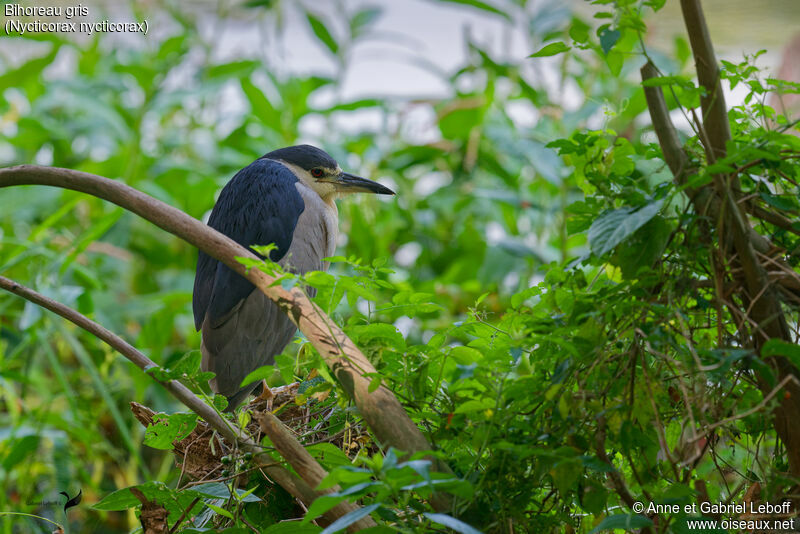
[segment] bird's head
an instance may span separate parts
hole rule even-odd
[[[320,195],[323,200],[330,203],[338,195],[361,192],[391,195],[395,194],[392,190],[376,182],[344,172],[335,160],[321,149],[308,145],[298,145],[275,150],[262,157],[282,162],[302,181]]]

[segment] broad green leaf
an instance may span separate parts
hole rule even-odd
[[[240,384],[240,387],[243,387],[257,381],[270,379],[275,374],[276,370],[274,365],[266,365],[262,366],[251,372],[244,378]]]
[[[328,511],[344,500],[346,500],[346,496],[338,496],[322,495],[314,500],[308,510],[302,521],[303,524],[307,524]]]
[[[379,508],[382,504],[370,504],[372,505],[365,506],[355,510],[341,517],[322,531],[322,534],[332,534],[341,531]]]
[[[602,256],[611,250],[655,216],[663,206],[663,200],[658,200],[638,209],[627,207],[606,212],[593,222],[588,233],[588,237],[592,251],[596,256]]]
[[[210,79],[215,79],[220,78],[224,79],[231,78],[239,78],[250,75],[255,68],[259,67],[259,62],[252,60],[241,60],[213,66],[209,67],[206,71],[206,76]]]
[[[450,356],[462,365],[466,365],[477,362],[483,359],[483,354],[479,351],[471,347],[463,346],[455,346],[450,351]]]
[[[583,471],[583,465],[579,458],[568,458],[555,465],[551,473],[555,484],[562,496],[566,498],[567,494],[571,490]],[[565,397],[562,395],[561,400]]]
[[[774,338],[767,341],[763,346],[761,350],[762,357],[783,356],[787,358],[796,366],[800,367],[800,345],[786,342],[776,338]]]
[[[177,413],[169,415],[161,413],[154,414],[153,423],[147,427],[144,439],[144,444],[153,448],[165,450],[171,450],[173,447],[173,442],[181,440],[189,435],[195,427],[197,423],[197,415],[193,413]]]
[[[360,344],[368,344],[376,340],[382,340],[386,342],[393,348],[400,351],[405,350],[406,345],[405,340],[401,334],[394,325],[383,323],[372,323],[365,325],[359,325],[347,328],[348,333]]]
[[[504,11],[486,2],[478,0],[440,0],[440,1],[468,6],[487,12],[495,14],[507,19],[511,20],[510,15]]]
[[[600,42],[602,50],[606,55],[612,49],[619,39],[621,35],[620,30],[611,30],[606,27],[599,35]]]
[[[462,534],[482,534],[481,531],[464,522],[446,514],[425,512],[424,515],[433,522],[444,526]]]
[[[13,441],[9,451],[2,460],[3,469],[8,472],[25,459],[32,454],[36,454],[38,448],[40,437],[37,435],[27,435]]]
[[[227,510],[221,507],[211,503],[207,502],[204,504],[209,508],[216,512],[216,513],[225,517],[232,520],[234,519],[233,515]]]
[[[556,55],[570,50],[572,48],[561,42],[554,42],[556,43],[551,43],[545,46],[538,51],[527,57],[546,57]]]
[[[338,44],[323,22],[323,21],[310,12],[306,12],[306,17],[311,27],[313,32],[319,40],[319,41],[323,43],[329,51],[335,55],[338,53],[339,48]]]
[[[649,268],[661,256],[671,233],[671,227],[663,217],[657,215],[640,228],[618,248],[616,258],[625,278],[630,279],[636,276],[640,269]]]

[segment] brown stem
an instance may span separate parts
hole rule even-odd
[[[626,485],[624,480],[609,457],[605,449],[606,431],[606,420],[604,416],[599,416],[597,424],[597,429],[595,435],[595,450],[599,459],[610,466],[611,468],[607,475],[614,489],[625,504],[632,510],[636,501]],[[653,534],[654,530],[650,527],[646,527],[642,529],[642,533]]]
[[[701,5],[699,0],[680,0],[681,7],[695,61],[699,84],[706,89],[705,94],[701,96],[701,105],[703,112],[703,125],[710,143],[706,148],[710,163],[726,155],[726,143],[731,137],[726,105],[720,79],[720,75],[713,47]]]
[[[767,339],[776,338],[791,342],[791,335],[779,300],[765,269],[758,259],[757,252],[768,255],[773,246],[752,228],[735,196],[739,191],[738,178],[734,175],[727,181],[715,175],[716,191],[708,186],[687,190],[698,214],[708,216],[708,220],[716,224],[720,237],[728,230],[732,233],[733,250],[724,246],[725,254],[734,252],[742,268],[746,290],[741,294],[748,308],[747,318],[757,325],[752,341],[753,346],[759,351]],[[709,163],[725,155],[725,145],[730,139],[730,129],[717,64],[699,0],[681,0],[681,5],[695,59],[699,82],[706,90],[706,95],[702,97],[704,144]],[[798,370],[784,357],[765,358],[773,366],[780,381],[792,376],[787,386],[788,391],[774,411],[776,432],[786,446],[791,474],[800,475],[800,427],[792,424],[800,415],[800,390],[794,377],[798,376]],[[685,185],[685,162],[688,158],[677,140],[677,136],[669,118],[661,90],[657,87],[644,87],[651,117],[666,159],[679,185]],[[641,70],[643,79],[654,78],[657,74],[653,66],[648,64]],[[764,376],[759,375],[759,387],[765,396],[772,388]]]

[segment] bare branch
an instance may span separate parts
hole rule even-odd
[[[661,88],[656,86],[650,87],[644,85],[644,91],[653,126],[663,152],[664,158],[671,170],[676,182],[680,185],[685,185],[687,176],[691,174],[689,159],[678,137],[677,131],[670,119],[665,99]],[[649,61],[641,69],[640,73],[643,81],[659,78],[657,68]]]
[[[699,0],[680,0],[681,7],[695,61],[699,84],[706,89],[705,95],[701,96],[701,105],[703,112],[703,125],[710,143],[705,149],[712,163],[717,159],[726,155],[726,143],[731,137],[730,129],[724,97],[720,80],[720,75],[713,47],[701,5]]]

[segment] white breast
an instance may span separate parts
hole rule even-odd
[[[299,180],[295,185],[305,204],[305,209],[298,219],[291,244],[286,255],[281,259],[280,264],[293,271],[302,273],[314,270],[327,270],[329,262],[323,262],[322,258],[333,256],[335,252],[338,230],[338,211],[334,202],[327,203],[322,200],[318,194]]]

